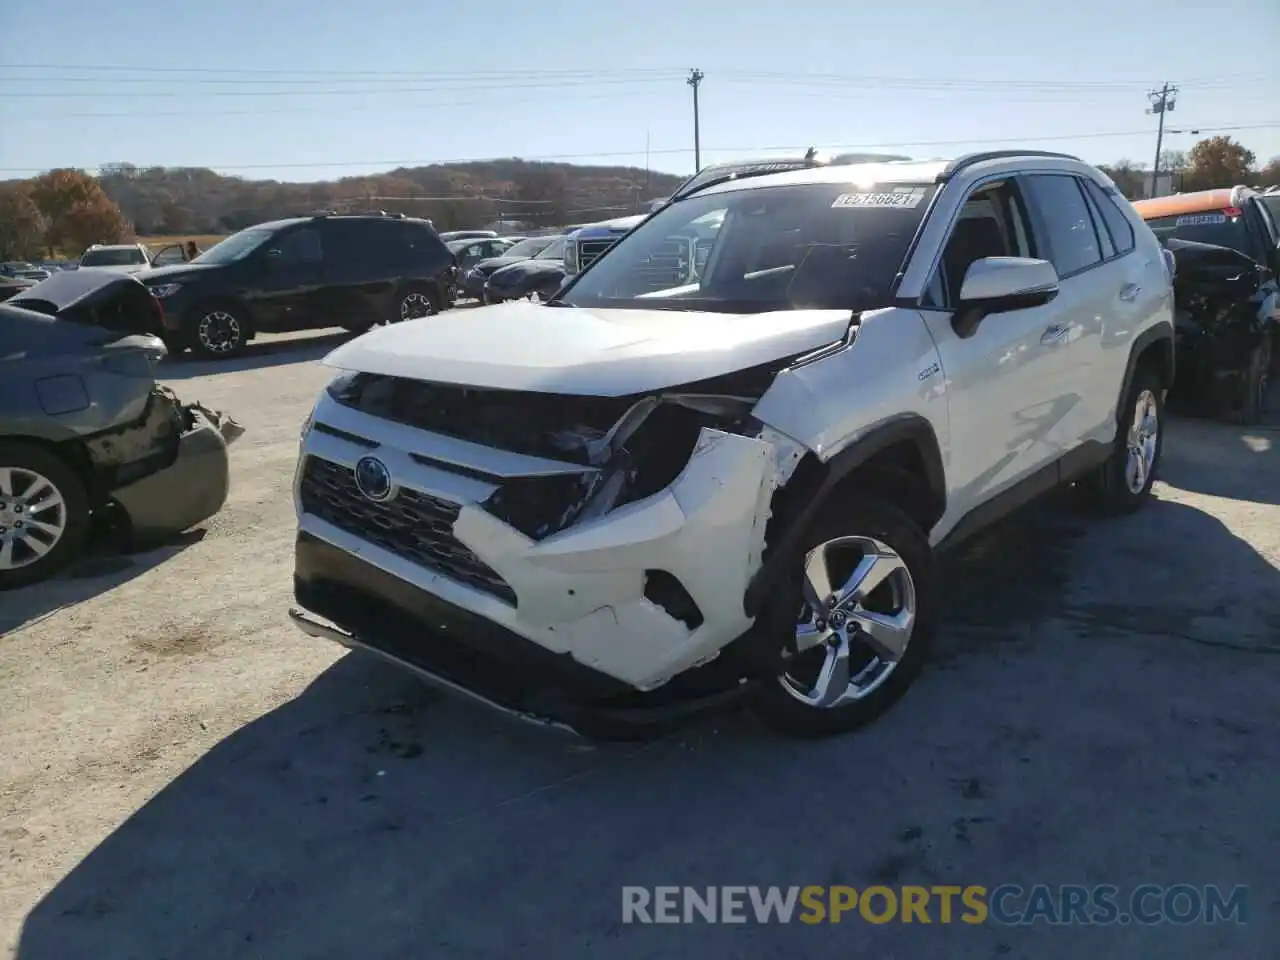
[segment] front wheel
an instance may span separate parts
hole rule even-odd
[[[20,442],[0,442],[0,590],[12,589],[47,579],[79,553],[89,527],[89,506],[83,482],[61,458],[44,448]]]
[[[242,352],[248,341],[248,327],[239,309],[229,304],[210,304],[196,309],[192,332],[192,344],[195,352],[206,358],[220,359],[232,357]]]
[[[762,626],[773,633],[784,650],[783,669],[775,681],[764,685],[756,694],[755,711],[767,724],[783,734],[799,737],[823,737],[850,731],[877,718],[901,698],[919,674],[931,646],[938,600],[933,554],[925,532],[898,508],[875,499],[855,495],[822,511],[805,538],[806,551],[791,577],[762,615]]]

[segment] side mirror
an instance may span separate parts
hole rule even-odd
[[[1053,300],[1059,293],[1059,278],[1053,265],[1046,260],[1010,257],[990,257],[977,260],[970,265],[963,280],[959,301],[952,320],[953,330],[963,338],[971,337],[983,319],[992,314],[1027,309],[1044,305]]]

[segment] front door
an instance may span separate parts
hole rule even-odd
[[[1045,306],[990,315],[968,336],[960,336],[951,325],[966,270],[979,258],[1003,256],[1032,257],[1038,254],[1023,198],[1012,179],[979,184],[965,202],[928,287],[922,312],[938,350],[947,388],[950,434],[948,473],[951,479],[948,511],[938,529],[940,535],[975,508],[1053,463],[1058,455],[1051,436],[1070,403],[1061,373],[1071,334],[1056,337],[1055,330],[1070,323],[1069,312],[1054,300]]]
[[[249,295],[256,324],[259,330],[280,331],[307,329],[316,321],[318,294],[322,287],[323,275],[323,248],[319,230],[313,224],[283,232],[267,244],[256,259],[257,276]]]

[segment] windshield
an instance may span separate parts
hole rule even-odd
[[[206,250],[190,262],[208,264],[224,264],[242,259],[259,247],[274,235],[273,231],[259,228],[248,228],[230,236]]]
[[[501,255],[507,257],[532,257],[536,255],[549,245],[553,238],[545,237],[523,239],[510,247]]]
[[[552,239],[548,245],[540,252],[536,255],[534,259],[545,260],[563,260],[565,255],[565,251],[567,244],[567,237],[561,236]]]
[[[81,266],[118,266],[144,264],[148,262],[141,249],[135,247],[123,248],[91,250],[86,252],[81,259]]]
[[[691,310],[745,313],[798,309],[845,309],[857,311],[889,305],[898,272],[935,189],[932,184],[856,186],[836,182],[746,189],[692,197],[669,205],[618,242],[586,271],[557,302],[573,306]]]
[[[1229,210],[1220,210],[1150,219],[1147,223],[1161,242],[1173,238],[1223,246],[1252,256],[1252,249],[1245,220],[1240,211],[1234,208]]]

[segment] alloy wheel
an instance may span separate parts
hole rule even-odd
[[[0,570],[15,570],[37,562],[58,544],[66,531],[68,523],[68,510],[62,494],[52,481],[37,471],[25,468],[0,466]]]
[[[1127,435],[1127,452],[1125,474],[1126,485],[1131,493],[1139,494],[1146,488],[1155,460],[1160,429],[1158,405],[1152,390],[1143,390],[1139,395],[1135,405],[1133,419]]]
[[[917,599],[914,581],[903,559],[888,545],[870,537],[850,536],[829,540],[810,551],[805,558],[802,584],[805,600],[795,632],[795,656],[779,679],[784,691],[807,706],[830,709],[867,697],[887,680],[906,653],[916,623]]]
[[[430,298],[420,292],[410,292],[401,301],[399,312],[401,321],[416,319],[429,316],[435,312]]]
[[[214,310],[205,314],[198,323],[197,334],[201,345],[209,354],[224,355],[235,350],[242,341],[242,330],[238,319],[232,314],[223,310]]]

